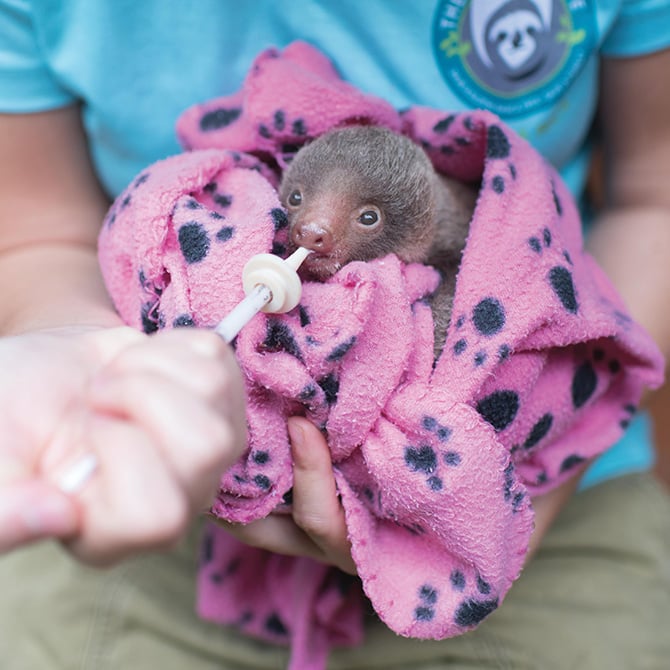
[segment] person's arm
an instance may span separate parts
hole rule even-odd
[[[666,356],[670,354],[670,310],[667,303],[670,290],[670,91],[667,85],[670,65],[670,49],[650,55],[631,59],[607,59],[603,62],[601,87],[600,122],[602,130],[603,166],[605,185],[605,206],[588,241],[588,247],[622,295],[633,317],[647,329]],[[658,472],[670,487],[670,473],[666,465],[670,456],[670,443],[658,441],[656,447],[660,466]]]
[[[670,416],[669,412],[670,404],[670,384],[666,383],[649,401],[649,410],[653,424],[652,434],[656,445],[656,461],[654,467],[654,471],[658,480],[662,482],[670,493]]]
[[[245,444],[244,395],[240,374],[231,349],[214,333],[189,328],[148,336],[120,324],[104,288],[97,261],[96,240],[108,203],[93,172],[77,107],[71,107],[49,112],[18,116],[0,115],[0,367],[4,374],[0,389],[0,500],[0,550],[51,534],[62,538],[75,557],[102,565],[136,552],[165,547],[180,538],[191,518],[205,510],[214,499],[221,471],[240,456]],[[80,459],[93,455],[98,466],[90,480],[76,493],[63,496],[63,480]],[[26,508],[30,495],[39,496],[42,504]]]
[[[96,249],[97,235],[108,204],[91,165],[78,108],[69,107],[58,110],[26,115],[0,115],[0,286],[4,287],[0,297],[0,333],[4,335],[48,327],[70,326],[77,323],[104,326],[121,325],[106,294],[98,268]]]

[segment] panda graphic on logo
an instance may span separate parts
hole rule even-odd
[[[571,7],[563,0],[452,0],[441,2],[436,15],[433,33],[436,59],[443,75],[454,91],[476,106],[485,106],[499,113],[510,115],[530,111],[537,106],[550,103],[574,78],[585,61],[594,31],[592,29],[593,13],[586,0],[570,3]]]

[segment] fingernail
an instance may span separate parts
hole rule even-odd
[[[300,448],[304,444],[305,440],[304,431],[302,425],[298,422],[288,420],[288,430],[291,441],[294,446]]]
[[[193,352],[210,358],[218,356],[218,355],[221,350],[221,344],[218,339],[198,333],[189,339],[189,344]]]
[[[24,509],[21,514],[25,528],[34,536],[56,536],[66,534],[74,531],[76,527],[76,515],[72,504],[62,496],[54,495],[42,499],[37,503]]]

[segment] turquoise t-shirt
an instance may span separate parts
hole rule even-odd
[[[176,117],[189,105],[238,90],[254,56],[267,45],[282,47],[295,39],[306,39],[327,53],[345,79],[401,108],[417,103],[450,111],[485,106],[500,115],[552,162],[577,194],[582,187],[586,165],[584,148],[596,104],[599,53],[616,56],[646,53],[670,44],[670,0],[285,0],[186,0],[174,3],[163,0],[0,0],[0,110],[14,112],[43,110],[81,100],[97,168],[108,192],[115,195],[147,164],[179,150],[173,130]]]
[[[453,111],[482,107],[492,110],[525,137],[558,169],[577,198],[582,192],[588,166],[588,136],[596,107],[599,56],[632,57],[670,46],[670,0],[244,0],[183,0],[177,3],[164,0],[0,0],[0,112],[31,112],[81,102],[95,166],[110,197],[116,195],[148,164],[179,151],[173,127],[179,114],[190,105],[237,91],[256,53],[269,46],[281,47],[298,38],[313,43],[331,58],[343,78],[401,108],[418,104]],[[624,440],[599,461],[589,476],[594,480],[623,470],[648,467],[651,457],[646,424],[638,418]]]

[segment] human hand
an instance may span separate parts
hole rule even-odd
[[[245,544],[277,553],[292,556],[305,556],[333,565],[351,574],[356,574],[357,569],[352,557],[344,513],[337,494],[328,445],[324,437],[316,427],[304,418],[294,417],[288,423],[294,466],[293,505],[291,514],[273,514],[248,524],[234,524],[212,517],[215,522]],[[574,492],[585,464],[575,476],[550,492],[534,498],[535,526],[530,542],[527,557],[528,561],[537,550],[546,532]]]
[[[242,454],[245,442],[244,395],[239,371],[229,348],[214,333],[184,329],[148,337],[127,327],[102,330],[73,329],[27,334],[0,341],[0,365],[7,379],[17,381],[0,387],[0,422],[4,436],[0,451],[0,519],[11,521],[3,527],[0,548],[8,548],[20,542],[45,536],[61,537],[74,556],[91,564],[107,564],[136,552],[169,546],[181,536],[191,518],[211,505],[221,472]],[[65,496],[58,486],[66,474],[85,456],[94,455],[98,467],[92,478],[74,496]]]
[[[64,493],[49,483],[37,479],[25,481],[5,483],[7,474],[3,464],[0,468],[0,554],[28,543],[32,541],[49,537],[66,537],[76,532],[78,521],[78,511],[75,502]]]
[[[291,442],[294,470],[294,478],[291,514],[273,514],[245,525],[229,523],[213,516],[212,519],[245,544],[285,555],[310,557],[318,561],[333,565],[350,574],[356,574],[357,569],[352,557],[343,510],[339,500],[332,468],[330,450],[322,433],[309,420],[294,416],[288,420],[288,429]]]

